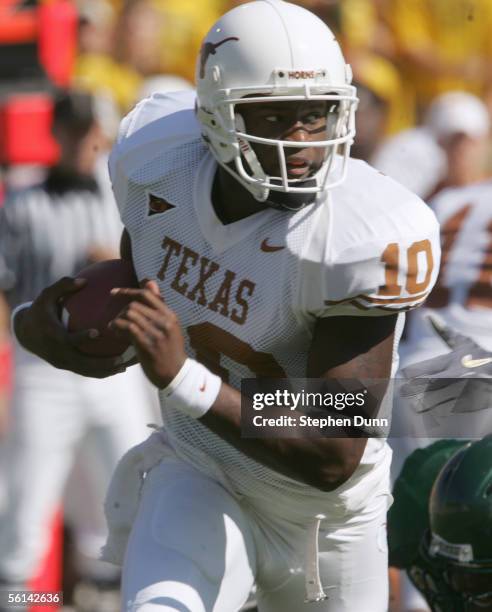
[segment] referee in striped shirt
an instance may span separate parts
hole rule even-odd
[[[95,429],[103,456],[97,468],[99,496],[95,523],[77,535],[82,557],[88,559],[81,569],[86,578],[97,580],[107,568],[88,560],[97,555],[105,536],[101,498],[118,459],[131,447],[148,436],[144,426],[149,419],[149,397],[139,366],[104,380],[83,377],[68,371],[61,371],[15,344],[14,349],[14,383],[10,421],[5,443],[3,469],[6,486],[6,507],[0,510],[0,585],[24,586],[38,569],[49,539],[49,525],[59,503],[78,444],[88,431]],[[74,277],[80,269],[91,263],[117,256],[122,227],[109,185],[109,179],[101,180],[106,168],[99,163],[102,151],[108,144],[95,115],[93,98],[86,93],[70,92],[62,95],[55,104],[53,132],[60,145],[60,162],[50,170],[42,184],[9,195],[0,212],[0,297],[4,297],[10,308],[35,298],[42,289],[64,276]],[[94,508],[87,508],[87,515],[94,514]]]

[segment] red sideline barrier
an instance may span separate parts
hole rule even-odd
[[[12,381],[12,351],[11,347],[10,342],[2,342],[0,345],[0,390],[6,390],[8,394],[10,394]]]
[[[75,59],[78,21],[75,3],[70,0],[55,0],[40,2],[38,7],[24,6],[22,0],[0,0],[0,45],[5,44],[11,45],[27,43],[38,43],[38,57],[50,80],[59,87],[67,87],[70,83]]]
[[[0,108],[0,162],[12,164],[34,163],[49,165],[55,163],[59,155],[58,146],[51,133],[53,102],[48,93],[35,93],[33,94],[16,94],[9,97]]]
[[[37,35],[38,30],[37,17],[37,11],[36,7],[25,7],[21,0],[0,0],[0,44],[28,43],[34,41]]]
[[[41,564],[40,568],[36,576],[32,579],[28,585],[28,589],[39,592],[48,592],[53,593],[61,591],[62,577],[62,557],[63,523],[62,512],[60,509],[55,516],[51,532],[52,536],[47,553]],[[27,612],[54,612],[62,607],[58,605],[48,605],[45,603],[42,605],[34,605],[29,608]]]
[[[77,12],[74,3],[69,0],[59,0],[41,4],[38,9],[39,31],[38,39],[39,51],[39,58],[49,78],[59,87],[65,87],[69,86],[73,71],[75,59],[78,22]]]

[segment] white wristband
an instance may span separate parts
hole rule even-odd
[[[215,375],[200,363],[188,357],[179,372],[167,387],[162,390],[166,401],[190,416],[194,418],[199,418],[205,415],[214,403],[219,393],[222,382],[220,377]]]
[[[30,302],[26,302],[21,304],[14,308],[14,309],[11,314],[10,320],[11,330],[12,337],[14,337],[18,339],[15,333],[15,328],[14,323],[16,315],[21,311],[25,309],[30,308],[33,303],[31,300]]]

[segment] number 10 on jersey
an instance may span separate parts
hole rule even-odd
[[[424,295],[430,284],[434,264],[431,244],[429,239],[422,240],[414,242],[406,251],[400,247],[399,243],[390,243],[386,248],[381,256],[381,260],[385,265],[385,284],[379,287],[378,295],[385,296],[397,297],[401,295],[403,289],[409,294],[417,298]],[[402,263],[406,272],[405,287],[399,284],[399,274]],[[425,275],[418,267],[425,259]],[[405,262],[402,258],[406,258]]]

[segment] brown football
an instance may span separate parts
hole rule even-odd
[[[126,287],[137,288],[139,284],[131,264],[124,260],[117,259],[105,261],[88,266],[78,273],[77,277],[87,279],[87,283],[82,289],[66,298],[62,304],[61,318],[66,328],[70,331],[77,331],[94,328],[101,332],[98,338],[86,341],[77,348],[86,355],[104,357],[122,356],[124,362],[128,362],[135,354],[133,346],[107,328],[108,324],[130,301],[127,297],[110,295],[111,288]]]

